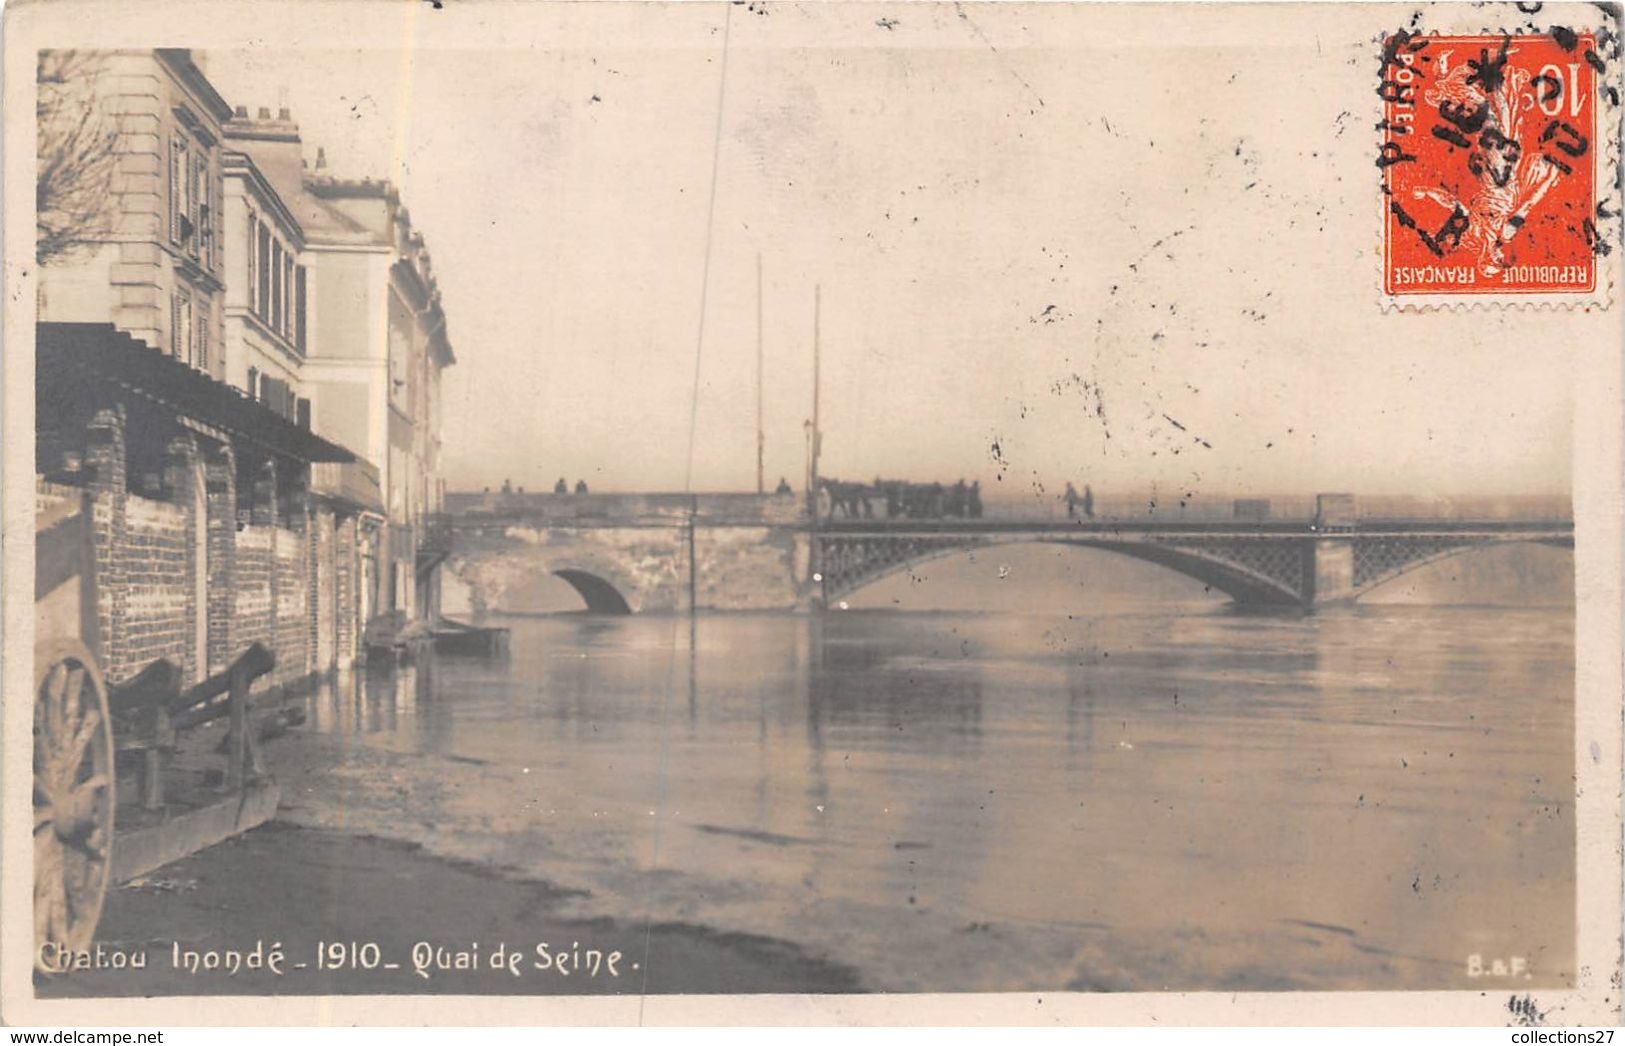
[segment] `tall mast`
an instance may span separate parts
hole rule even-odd
[[[757,260],[757,364],[756,401],[757,429],[757,491],[759,495],[765,493],[764,458],[765,446],[763,399],[763,296],[762,257],[758,251]]]
[[[809,584],[816,587],[809,589],[815,606],[821,606],[823,602],[821,541],[819,535],[818,460],[821,442],[819,427],[821,286],[815,284],[814,328],[813,337],[813,393],[812,418],[807,422],[808,436],[808,473],[807,496],[811,539],[808,558]]]
[[[811,468],[815,491],[818,477],[818,460],[821,448],[821,434],[819,413],[820,395],[820,333],[821,285],[815,284],[814,336],[813,341],[813,403],[812,428]]]

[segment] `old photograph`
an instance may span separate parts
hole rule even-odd
[[[573,996],[618,1000],[608,1019],[653,1019],[662,997],[709,996],[714,1019],[755,996],[850,1000],[843,1020],[933,1019],[908,1001],[1003,995],[1006,1017],[1140,1020],[1130,1003],[1202,1020],[1198,993],[1279,993],[1269,1005],[1334,1021],[1338,993],[1400,993],[1354,1022],[1617,1023],[1619,975],[1620,25],[1608,5],[1132,5],[988,3],[154,4],[136,11],[70,0],[7,11],[5,1001],[38,1015],[130,1012],[270,1022],[325,998],[435,997],[458,1022],[553,1018]],[[388,1008],[330,1011],[390,1023]]]

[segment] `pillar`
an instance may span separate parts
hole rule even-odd
[[[181,664],[182,678],[187,685],[199,682],[207,675],[207,559],[207,508],[204,502],[204,480],[198,470],[198,446],[193,434],[187,433],[170,441],[165,451],[163,485],[168,500],[182,510],[184,521],[184,553],[188,591],[184,612],[184,633],[188,638]]]
[[[1322,493],[1317,495],[1314,529],[1317,535],[1313,543],[1313,584],[1309,602],[1312,607],[1352,601],[1354,596],[1354,560],[1352,534],[1357,524],[1357,507],[1355,495],[1346,493]]]
[[[292,561],[297,565],[292,576],[279,577],[280,584],[295,587],[305,612],[295,628],[293,622],[282,622],[289,649],[281,654],[286,659],[282,674],[285,679],[304,677],[314,670],[314,645],[311,641],[310,605],[314,579],[311,558],[313,504],[308,489],[308,465],[288,476],[284,533],[275,536],[278,542],[294,541]]]
[[[235,570],[237,518],[236,457],[233,447],[229,443],[206,445],[203,450],[208,536],[208,590],[206,611],[208,622],[208,674],[225,670],[235,655]]]
[[[1309,603],[1316,607],[1353,601],[1354,595],[1354,559],[1352,539],[1347,537],[1324,537],[1314,540],[1312,545],[1313,567],[1313,586]]]
[[[279,502],[277,480],[277,463],[273,460],[266,460],[254,471],[252,483],[252,499],[250,507],[251,521],[255,526],[276,526],[279,521]]]
[[[335,653],[338,664],[347,666],[355,662],[359,654],[360,618],[361,550],[359,538],[358,518],[351,513],[336,521],[334,539],[334,599],[336,630]]]
[[[127,674],[125,630],[128,588],[124,557],[126,534],[127,470],[124,409],[120,406],[99,411],[89,423],[85,461],[91,506],[97,635],[82,637],[99,660],[109,681],[119,681]]]

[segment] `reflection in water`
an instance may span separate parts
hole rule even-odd
[[[982,697],[979,673],[973,667],[878,649],[861,637],[825,638],[815,649],[808,676],[808,742],[820,753],[828,745],[841,749],[865,748],[888,750],[910,747],[952,756],[978,740]]]
[[[587,890],[583,911],[695,923],[783,938],[858,968],[868,988],[891,990],[1342,988],[1463,988],[1468,954],[1528,956],[1537,986],[1569,983],[1573,974],[1572,689],[1572,610],[1387,608],[1277,617],[1143,608],[1091,615],[853,613],[816,617],[764,614],[685,618],[571,616],[514,620],[511,661],[447,660],[347,677],[310,699],[313,729],[430,760],[432,809],[390,809],[378,832],[413,832],[429,847]]]

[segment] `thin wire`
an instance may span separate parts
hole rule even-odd
[[[683,491],[692,495],[692,481],[697,435],[697,421],[714,231],[731,23],[732,2],[724,4],[724,24],[713,145],[712,169],[707,205],[707,219],[691,395],[687,455]],[[646,1001],[652,933],[653,872],[657,870],[663,810],[654,819],[649,875],[645,892],[645,936],[641,974],[638,1024],[642,1026]],[[662,695],[661,730],[657,774],[657,793],[659,802],[664,803],[669,745],[669,708],[675,664],[678,622],[673,620],[666,686]],[[689,655],[691,675],[697,652],[693,626],[694,607],[691,595],[689,609],[690,629]],[[689,523],[691,550],[694,507],[691,502]],[[696,567],[691,551],[688,567],[692,575]]]
[[[694,356],[694,368],[691,387],[691,404],[684,492],[691,493],[697,428],[697,411],[700,386],[714,231],[714,219],[717,195],[720,151],[723,122],[725,90],[729,51],[732,3],[726,5],[713,150],[713,162],[707,208],[707,220],[697,334]]]

